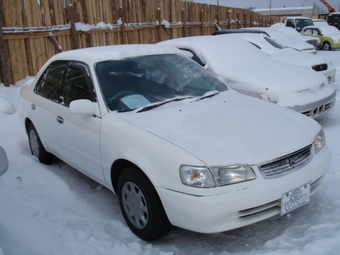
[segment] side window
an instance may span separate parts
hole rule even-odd
[[[289,27],[295,28],[294,21],[291,19],[287,19],[287,21],[286,26]]]
[[[312,35],[312,29],[309,28],[304,30],[304,34],[311,35]]]
[[[93,101],[93,100],[89,87],[86,77],[81,69],[72,66],[68,68],[68,69],[66,77],[65,84],[63,92],[63,104],[68,107],[71,102],[75,100],[82,99],[87,99]]]
[[[59,102],[60,98],[62,80],[63,76],[66,66],[66,62],[62,62],[58,61],[59,62],[54,62],[49,65],[45,72],[41,77],[36,86],[34,90],[35,92],[36,93],[48,99],[50,99],[54,101]]]
[[[313,31],[313,35],[317,35],[321,32],[317,29],[314,29]]]

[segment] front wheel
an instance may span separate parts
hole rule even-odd
[[[167,217],[159,197],[154,187],[145,175],[140,171],[133,167],[129,167],[124,169],[119,178],[118,183],[118,194],[120,206],[123,216],[127,224],[133,233],[145,241],[153,241],[166,235],[171,230],[171,225]]]
[[[31,123],[30,122],[28,129],[28,136],[30,148],[32,155],[36,157],[41,163],[46,164],[51,164],[52,162],[53,157],[52,154],[48,153],[43,146],[36,130],[33,124]]]
[[[331,46],[329,42],[325,42],[323,45],[323,50],[327,51],[331,50]]]

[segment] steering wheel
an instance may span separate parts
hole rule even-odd
[[[107,99],[107,101],[108,105],[111,110],[123,110],[118,108],[124,108],[126,107],[118,107],[120,99],[121,99],[129,95],[134,95],[135,93],[131,91],[124,90],[117,93],[112,97]]]

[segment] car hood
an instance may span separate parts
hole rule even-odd
[[[330,65],[329,61],[326,60],[319,56],[311,54],[308,54],[301,52],[288,48],[284,49],[283,49],[270,52],[269,54],[272,58],[285,62],[290,63],[294,63],[292,64],[310,68],[315,65],[326,64]]]
[[[302,50],[302,51],[307,50],[314,50],[314,47],[311,45],[303,41],[297,39],[293,40],[278,39],[276,41],[285,46],[288,47],[295,49]]]
[[[252,62],[248,63],[244,63],[241,65],[233,65],[231,64],[227,66],[217,65],[209,65],[210,70],[217,75],[225,77],[230,82],[236,82],[235,89],[237,85],[242,89],[254,91],[261,93],[268,93],[275,92],[279,97],[283,95],[293,95],[301,91],[317,88],[319,86],[326,83],[324,76],[306,68],[279,61],[268,57],[265,61]]]
[[[121,117],[127,122],[175,145],[195,156],[207,165],[254,164],[269,161],[302,148],[312,143],[315,136],[320,130],[320,126],[313,120],[291,110],[260,100],[244,96],[233,91],[228,91],[199,101],[191,99],[179,102],[172,102],[160,107],[144,112],[121,113]]]

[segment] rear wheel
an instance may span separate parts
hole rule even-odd
[[[323,50],[327,51],[331,50],[331,46],[329,42],[324,42],[323,46]]]
[[[161,202],[154,187],[145,175],[140,171],[133,167],[126,167],[121,174],[118,181],[118,194],[121,211],[127,224],[133,233],[142,239],[148,241],[152,241],[162,237],[170,231],[171,225],[167,217]]]
[[[51,164],[52,162],[53,157],[52,154],[48,153],[43,146],[36,130],[33,124],[31,123],[30,122],[28,129],[28,135],[30,148],[32,155],[36,157],[41,163],[46,164]]]

